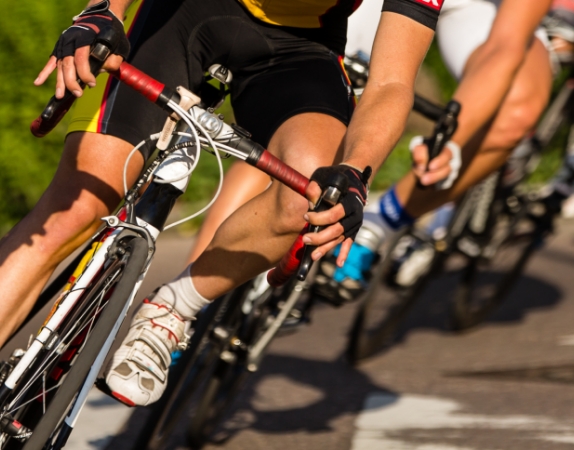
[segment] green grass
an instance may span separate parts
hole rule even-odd
[[[412,163],[411,156],[409,149],[409,143],[412,136],[408,135],[403,137],[399,142],[393,151],[374,178],[371,189],[376,191],[385,190],[395,183],[407,173],[410,168]]]

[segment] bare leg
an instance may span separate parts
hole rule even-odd
[[[195,261],[208,246],[220,225],[234,212],[240,207],[256,196],[264,191],[269,185],[271,181],[266,174],[242,161],[237,161],[229,170],[226,174],[222,190],[220,195],[215,203],[210,209],[197,235],[194,246],[188,260],[188,263]]]
[[[438,192],[432,189],[422,190],[416,187],[416,178],[410,171],[397,185],[397,195],[411,216],[417,217],[459,197],[470,187],[477,183],[498,168],[502,166],[516,145],[536,123],[548,101],[552,79],[552,75],[547,51],[539,40],[535,39],[524,61],[515,78],[512,86],[497,114],[490,125],[479,136],[475,136],[463,150],[463,166],[459,177],[451,189]],[[468,103],[465,108],[472,109],[472,103]]]
[[[133,146],[117,138],[91,133],[74,133],[67,137],[64,151],[54,179],[33,210],[0,241],[0,291],[2,295],[2,308],[0,312],[0,344],[1,346],[25,318],[51,274],[58,264],[95,232],[101,223],[100,218],[110,213],[117,205],[123,194],[122,171],[125,160]],[[134,156],[130,165],[128,182],[133,182],[141,169],[144,159],[140,156]]]
[[[192,266],[191,272],[196,289],[204,298],[213,299],[268,269],[284,255],[305,223],[303,216],[308,209],[308,201],[279,183],[274,182],[271,187],[246,204],[228,218],[218,230],[213,240],[206,250]],[[340,150],[346,128],[342,123],[332,117],[316,113],[297,115],[283,124],[277,131],[270,142],[269,150],[281,159],[307,176],[311,175],[315,168],[332,164],[341,157],[336,153]]]

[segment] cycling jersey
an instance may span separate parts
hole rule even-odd
[[[310,28],[346,26],[346,20],[361,4],[363,0],[239,0],[256,18],[270,24],[301,28]],[[434,29],[443,0],[386,0],[383,10],[398,13],[409,17],[429,27]]]

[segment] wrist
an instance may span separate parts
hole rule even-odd
[[[346,166],[358,171],[361,173],[363,173],[364,169],[364,167],[362,168],[356,165],[351,164],[347,162],[342,162],[338,165]]]
[[[374,172],[370,161],[359,159],[349,159],[340,163],[340,165],[343,165],[358,171],[362,174],[366,175],[368,178],[368,184],[370,184],[372,176]],[[365,172],[368,170],[368,173]]]

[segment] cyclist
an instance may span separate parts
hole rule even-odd
[[[424,183],[426,175],[422,175],[427,159],[426,147],[416,144],[421,138],[412,140],[414,168],[401,180],[367,208],[364,223],[344,267],[338,267],[327,259],[321,263],[321,273],[317,278],[317,291],[325,298],[337,304],[356,298],[366,286],[365,278],[374,259],[375,252],[383,240],[391,241],[396,232],[409,225],[417,218],[456,198],[502,165],[519,142],[535,124],[548,101],[552,79],[551,63],[546,47],[547,37],[536,29],[550,6],[550,1],[527,3],[521,0],[446,0],[437,28],[437,39],[445,63],[453,75],[461,81],[453,97],[462,104],[458,130],[446,147],[454,155],[450,162],[451,171],[439,185],[440,190],[418,188],[416,181],[421,176]],[[402,283],[410,284],[417,276],[418,270],[424,270],[429,256],[422,248],[419,255],[412,254],[409,275],[403,274]],[[457,155],[462,147],[462,159]],[[440,161],[430,163],[431,168]]]
[[[317,259],[344,240],[343,259],[361,222],[370,168],[380,166],[401,135],[412,101],[415,76],[431,41],[442,1],[438,0],[386,0],[372,58],[370,84],[352,118],[353,99],[338,57],[344,53],[347,17],[359,3],[354,0],[288,1],[222,0],[207,2],[192,0],[169,2],[135,0],[126,16],[131,0],[113,0],[90,3],[61,36],[51,58],[34,83],[42,84],[53,70],[57,71],[56,97],[62,97],[65,88],[83,97],[77,77],[93,87],[76,107],[62,158],[53,182],[31,213],[14,228],[0,246],[0,288],[3,293],[2,342],[24,318],[55,266],[97,228],[100,218],[114,209],[122,193],[122,168],[129,151],[152,130],[160,129],[165,117],[160,111],[132,91],[104,78],[97,82],[88,70],[89,45],[102,28],[112,26],[121,32],[123,18],[131,41],[130,61],[165,83],[199,90],[204,71],[213,63],[223,63],[233,71],[232,98],[238,123],[253,133],[254,138],[296,169],[321,181],[334,172],[348,177],[351,188],[340,204],[323,213],[307,213],[308,202],[277,183],[239,209],[219,229],[210,247],[191,267],[141,308],[126,340],[113,362],[107,379],[116,396],[129,404],[154,402],[163,391],[171,351],[186,339],[186,324],[204,304],[272,266],[286,252],[306,220],[328,227],[320,234],[305,237],[307,241],[318,246],[313,256]],[[128,54],[129,42],[124,37],[116,55],[108,60],[106,68],[113,71]],[[142,153],[128,168],[128,182],[133,181],[145,161]],[[316,203],[322,190],[316,182],[308,189],[308,198]]]

